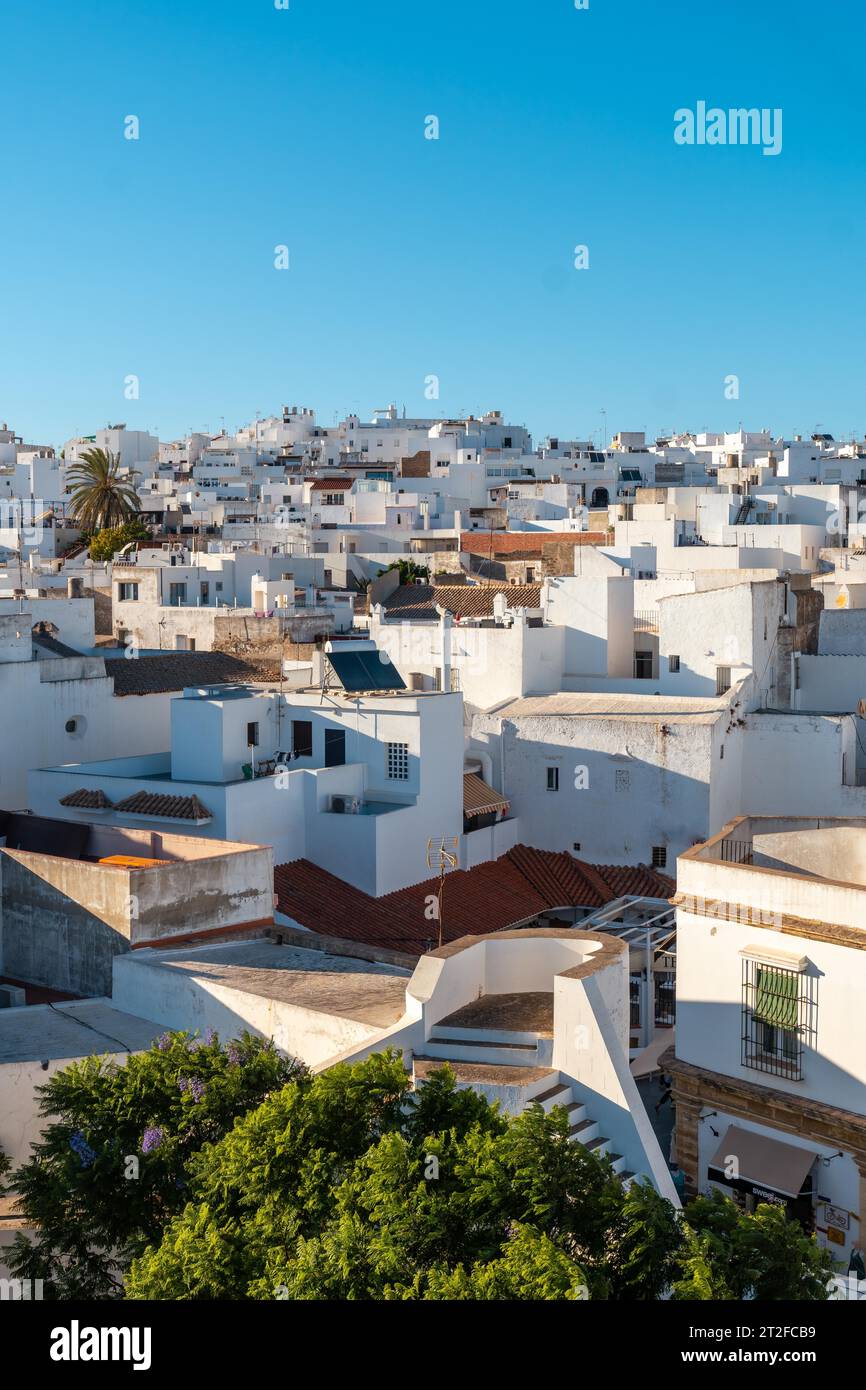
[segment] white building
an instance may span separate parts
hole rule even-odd
[[[464,835],[463,808],[464,761],[462,703],[459,694],[422,694],[400,691],[354,696],[344,690],[293,692],[237,687],[186,689],[182,698],[171,699],[171,750],[60,766],[41,765],[30,777],[30,804],[38,814],[83,821],[93,818],[93,794],[101,794],[101,819],[108,823],[185,827],[191,834],[272,845],[275,863],[306,858],[373,896],[379,896],[429,878],[428,840],[456,839],[465,864],[498,856],[515,844],[516,824],[509,821],[498,839],[481,827]]]
[[[814,1231],[846,1267],[850,1247],[863,1244],[861,1222],[866,1213],[866,1056],[857,1025],[866,986],[866,822],[748,817],[733,821],[716,836],[682,855],[678,861],[676,1046],[661,1062],[674,1077],[677,1158],[692,1192],[718,1187],[750,1209],[759,1201],[776,1202]]]

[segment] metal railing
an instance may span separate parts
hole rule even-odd
[[[722,862],[738,864],[748,864],[752,862],[753,850],[753,841],[725,838],[720,845],[720,855]]]
[[[652,633],[659,633],[659,616],[657,612],[645,610],[643,611],[634,611],[634,630]]]

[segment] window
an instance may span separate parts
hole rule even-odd
[[[259,746],[259,727],[258,722],[252,721],[247,723],[247,735],[246,742],[249,747]]]
[[[548,791],[559,791],[559,768],[554,766],[549,766],[546,770],[546,785]]]
[[[387,775],[388,780],[408,780],[409,773],[408,768],[408,744],[403,742],[387,742],[386,747]]]
[[[304,720],[292,720],[292,752],[297,757],[312,757],[313,750],[312,727],[312,721]]]
[[[137,582],[126,582],[118,584],[118,601],[122,602],[138,600],[139,586]]]
[[[573,842],[573,852],[580,852],[581,848],[581,842]]]
[[[731,667],[716,667],[716,696],[720,696],[726,693],[730,689],[731,683]]]
[[[666,846],[652,846],[652,868],[665,868],[667,852]]]
[[[634,675],[635,679],[652,679],[653,655],[652,651],[636,651],[634,655]]]
[[[631,785],[631,775],[629,769],[618,768],[615,772],[615,788],[616,792],[629,792]]]
[[[325,767],[345,765],[345,729],[325,729]]]
[[[669,673],[680,673],[680,659],[679,655],[670,655],[668,658]]]
[[[178,582],[169,584],[169,606],[180,606],[186,603],[186,583]]]
[[[758,960],[746,958],[743,962],[742,997],[742,1064],[746,1067],[795,1080],[802,1079],[804,1040],[810,1031],[813,1006],[811,992],[813,981],[798,970],[767,965]]]
[[[200,596],[202,605],[207,605],[209,602],[210,588],[209,581],[201,581],[200,586]]]

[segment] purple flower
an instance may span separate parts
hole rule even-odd
[[[205,1044],[209,1046],[213,1043],[216,1037],[215,1030],[211,1027],[207,1027],[204,1037]]]
[[[178,1087],[182,1094],[189,1093],[192,1097],[193,1101],[197,1103],[204,1096],[206,1088],[204,1082],[198,1078],[179,1077],[178,1082]]]
[[[142,1141],[142,1152],[146,1154],[158,1148],[164,1140],[165,1136],[164,1132],[160,1127],[154,1126],[150,1126],[145,1129]]]
[[[172,1035],[168,1032],[164,1032],[158,1039],[156,1045],[160,1051],[166,1051],[170,1049],[172,1041]]]
[[[70,1137],[70,1146],[78,1156],[80,1164],[83,1168],[91,1167],[97,1156],[96,1152],[86,1141],[82,1133],[79,1130]]]
[[[236,1042],[232,1041],[228,1045],[226,1049],[226,1053],[228,1060],[230,1066],[239,1066],[241,1063],[241,1052],[239,1047]]]

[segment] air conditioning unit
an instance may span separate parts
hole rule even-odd
[[[330,802],[330,810],[335,813],[350,814],[359,814],[361,810],[361,798],[343,795],[332,795]]]

